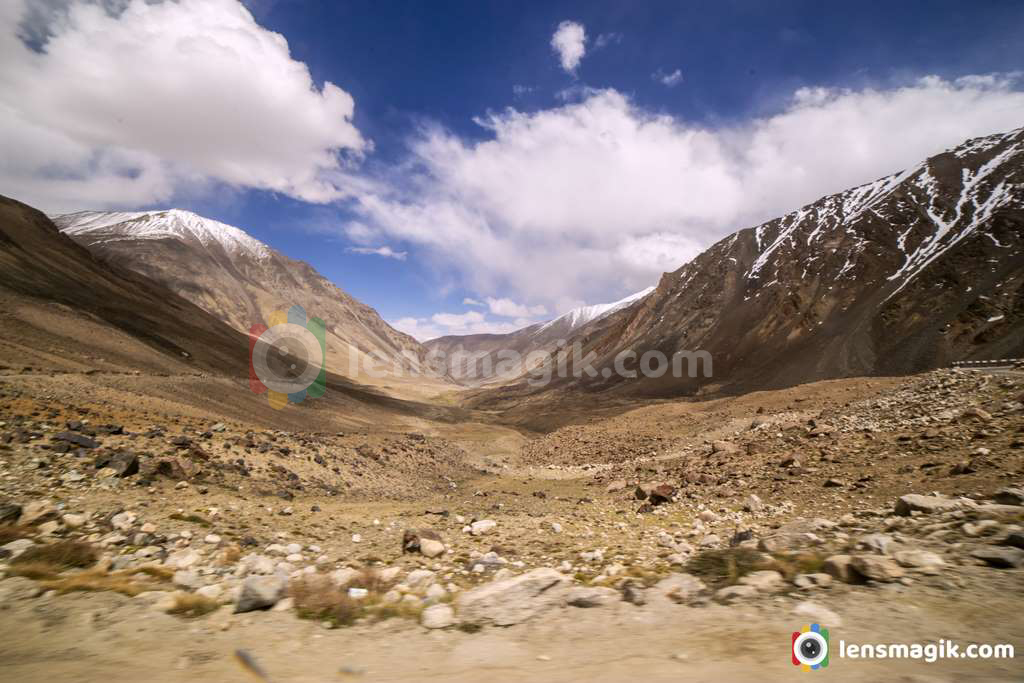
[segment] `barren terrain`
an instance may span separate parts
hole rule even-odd
[[[3,660],[10,680],[246,680],[255,666],[271,681],[576,680],[784,680],[796,672],[789,660],[790,632],[819,621],[848,642],[1024,643],[1023,604],[1024,374],[939,371],[913,377],[838,380],[708,401],[663,401],[585,417],[543,434],[501,425],[485,414],[447,422],[405,417],[386,424],[348,415],[318,429],[266,429],[231,406],[232,382],[189,375],[13,372],[0,376],[4,571],[0,587]],[[833,657],[829,675],[842,680],[1017,680],[1018,660],[855,661]],[[72,566],[53,553],[69,541],[86,545],[87,559]],[[925,495],[911,510],[896,503],[905,494]]]

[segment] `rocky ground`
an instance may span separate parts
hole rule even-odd
[[[164,414],[119,403],[39,395],[18,384],[0,384],[0,598],[1,654],[9,680],[169,680],[378,681],[469,680],[779,680],[792,675],[790,632],[817,621],[850,642],[935,642],[1024,643],[1024,374],[939,371],[905,379],[841,380],[706,402],[663,402],[527,438],[482,425],[434,427],[418,432],[285,432],[182,414]],[[834,658],[828,675],[844,680],[1019,680],[1019,660],[855,661]]]

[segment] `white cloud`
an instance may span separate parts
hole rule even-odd
[[[517,98],[521,98],[529,94],[534,91],[534,87],[520,84],[514,84],[512,87],[513,95]]]
[[[666,73],[660,69],[653,74],[652,73],[652,78],[669,88],[674,87],[683,81],[683,76],[680,69],[676,69],[670,73]]]
[[[475,311],[462,313],[437,313],[425,318],[405,317],[388,321],[391,326],[412,336],[421,341],[449,335],[490,334],[506,334],[517,330],[536,322],[521,318],[511,321],[495,321],[487,318],[485,314]]]
[[[586,52],[585,44],[586,40],[585,28],[582,24],[572,21],[563,21],[558,26],[551,39],[551,46],[558,55],[561,67],[566,73],[574,74]]]
[[[386,244],[380,247],[350,247],[345,250],[349,252],[367,255],[376,255],[403,261],[407,258],[407,251],[396,251]]]
[[[615,32],[610,32],[608,33],[603,33],[598,35],[594,42],[595,49],[601,49],[609,45],[621,43],[623,37],[621,33]]]
[[[516,302],[508,298],[499,298],[487,297],[486,302],[492,315],[493,314],[505,317],[517,317],[526,318],[544,315],[547,311],[544,305],[527,306]]]
[[[486,305],[485,303],[476,299],[469,297],[464,298],[462,303],[465,305],[479,306],[482,307]]]
[[[291,58],[285,37],[260,27],[246,8],[236,0],[183,0],[153,4],[142,0],[96,3],[79,0],[28,7],[27,0],[4,0],[0,16],[0,148],[5,149],[0,178],[5,193],[50,211],[149,204],[168,200],[178,191],[210,186],[210,180],[236,187],[271,190],[312,202],[327,202],[372,189],[366,179],[354,176],[350,165],[371,147],[352,123],[355,102],[349,94],[329,81],[317,88],[305,64]],[[27,47],[18,36],[19,25],[24,36],[45,42],[39,51]]]
[[[895,172],[973,136],[1020,127],[1024,98],[1016,83],[1000,76],[947,81],[932,77],[896,89],[800,89],[779,113],[729,127],[709,128],[645,110],[616,90],[580,90],[578,99],[552,109],[526,113],[509,109],[478,121],[492,134],[484,141],[468,140],[436,127],[426,129],[411,147],[413,175],[391,179],[403,192],[360,196],[356,207],[362,225],[378,235],[420,245],[468,290],[561,312],[581,302],[609,301],[655,283],[662,271],[674,270],[711,243],[737,229],[753,226],[829,194]]]

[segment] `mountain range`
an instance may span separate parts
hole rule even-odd
[[[729,235],[677,270],[663,275],[655,290],[632,305],[578,328],[570,338],[596,357],[597,376],[565,377],[539,389],[522,382],[474,398],[480,405],[508,405],[545,392],[577,391],[656,396],[734,392],[793,385],[822,378],[913,373],[962,359],[1021,357],[1024,353],[1024,129],[970,140],[905,170],[819,200],[779,218]],[[602,372],[625,350],[658,350],[669,356],[681,350],[707,350],[713,358],[713,377],[672,376],[627,378]]]
[[[38,323],[31,327],[40,338],[21,347],[46,348],[45,335],[59,334],[60,321],[40,312],[41,300],[89,314],[173,358],[229,372],[244,372],[244,331],[274,310],[297,303],[328,321],[328,367],[361,383],[376,384],[394,395],[423,398],[466,386],[471,407],[509,408],[528,398],[580,394],[660,397],[734,392],[791,385],[828,377],[905,374],[966,359],[1024,355],[1024,251],[1024,128],[968,141],[902,171],[821,199],[781,217],[730,235],[675,271],[663,275],[657,286],[610,304],[584,307],[506,335],[445,336],[422,344],[389,326],[373,309],[357,301],[305,263],[287,257],[239,229],[180,210],[133,212],[84,212],[55,216],[54,221],[12,200],[5,200],[1,284],[7,293],[31,298]],[[502,375],[497,352],[550,353],[573,343],[594,359],[595,375],[559,377],[541,388],[527,382],[523,371]],[[669,357],[681,350],[709,352],[713,362],[712,376],[627,377],[610,370],[623,351],[659,351]],[[351,359],[382,358],[414,372],[382,379],[348,373]],[[429,353],[446,353],[446,375],[434,378],[417,373]],[[169,361],[153,358],[145,362],[164,368]],[[27,310],[21,299],[10,304],[17,310]]]
[[[105,262],[120,264],[163,285],[234,328],[247,333],[251,325],[266,321],[272,311],[298,304],[327,323],[327,364],[333,371],[371,385],[382,379],[365,372],[369,359],[381,359],[391,371],[387,373],[386,382],[394,385],[406,372],[418,372],[425,350],[414,338],[391,327],[370,307],[361,303],[322,276],[310,264],[290,258],[235,227],[180,209],[143,212],[80,212],[53,217],[55,224],[67,235]]]

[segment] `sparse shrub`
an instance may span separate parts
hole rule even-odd
[[[55,577],[59,574],[60,569],[48,563],[34,562],[27,562],[25,563],[12,564],[6,571],[6,576],[17,577],[22,577],[34,580],[50,579]]]
[[[217,601],[201,595],[190,593],[182,593],[175,596],[175,605],[169,609],[167,613],[186,617],[199,617],[217,610],[221,606]]]
[[[90,544],[81,542],[68,540],[49,544],[31,546],[11,561],[12,566],[21,565],[48,565],[56,569],[56,574],[66,569],[90,567],[95,564],[98,556],[96,551]]]
[[[191,513],[184,514],[180,513],[172,513],[168,518],[173,520],[193,523],[206,528],[211,527],[211,522],[199,515]]]
[[[369,596],[359,601],[349,597],[346,589],[337,587],[328,577],[313,575],[293,581],[289,587],[289,592],[294,601],[297,614],[302,618],[329,621],[334,627],[351,625],[365,613],[366,604]]]
[[[691,558],[686,566],[686,571],[699,577],[709,584],[716,587],[732,585],[738,582],[739,578],[754,571],[776,568],[774,559],[759,551],[747,548],[711,549],[700,553]]]
[[[2,524],[0,527],[0,545],[24,538],[29,538],[35,535],[36,531],[30,527],[14,524]]]

